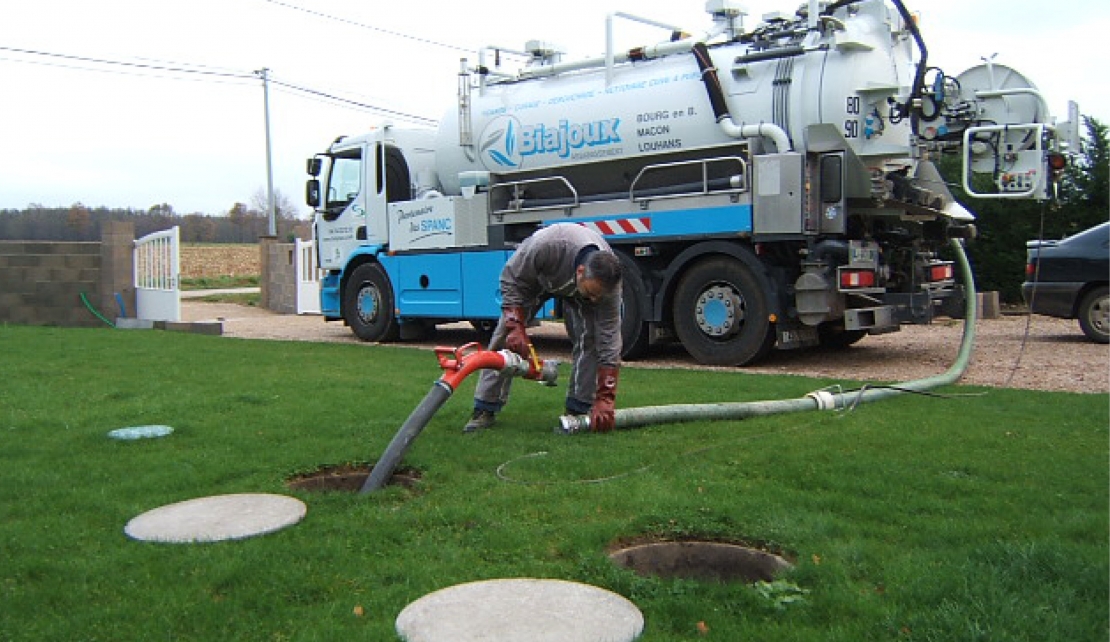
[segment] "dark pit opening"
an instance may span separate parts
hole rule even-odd
[[[286,487],[296,490],[324,492],[328,491],[351,492],[359,492],[373,468],[370,464],[342,464],[322,467],[312,472],[297,474],[286,480]],[[418,469],[399,466],[393,473],[387,485],[397,485],[410,489],[415,488],[423,474]]]
[[[652,577],[693,579],[713,581],[754,583],[758,581],[773,581],[778,574],[793,567],[786,559],[776,554],[743,545],[716,541],[689,540],[640,543],[612,550],[609,555],[610,559],[619,566],[630,569],[640,575]]]

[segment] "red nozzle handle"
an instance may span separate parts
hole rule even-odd
[[[464,358],[469,354],[482,350],[481,344],[477,342],[471,342],[459,347],[437,346],[434,350],[440,366],[445,372],[456,371],[462,367]]]

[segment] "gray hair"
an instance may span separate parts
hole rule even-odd
[[[585,270],[583,275],[583,279],[596,280],[608,291],[613,291],[620,285],[622,276],[622,265],[620,259],[611,251],[596,251],[588,255],[584,263]]]

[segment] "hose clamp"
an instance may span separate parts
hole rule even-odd
[[[818,390],[806,394],[806,397],[812,399],[816,402],[818,410],[832,410],[836,409],[836,396],[826,390]]]

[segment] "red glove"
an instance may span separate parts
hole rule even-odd
[[[614,407],[620,368],[612,366],[599,366],[597,374],[597,387],[594,401],[590,414],[590,429],[594,432],[609,432],[615,427],[615,420]]]
[[[502,309],[502,323],[507,330],[504,344],[506,348],[526,359],[530,358],[530,341],[525,329],[527,316],[524,309],[520,307],[507,307]]]

